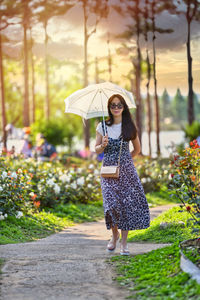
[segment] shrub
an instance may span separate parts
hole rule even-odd
[[[172,180],[170,186],[172,195],[174,195],[181,203],[181,207],[186,209],[190,213],[191,217],[190,221],[193,223],[193,231],[199,231],[200,219],[200,146],[198,145],[196,140],[190,142],[190,145],[183,152],[183,156],[176,155],[170,164],[173,166],[173,172],[171,175]]]

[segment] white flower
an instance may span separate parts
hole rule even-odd
[[[23,214],[21,211],[18,211],[16,217],[17,218],[19,219],[20,218],[24,215]]]
[[[81,177],[77,179],[77,184],[79,185],[83,185],[84,183],[84,177]]]
[[[71,185],[72,188],[75,189],[77,188],[77,186],[76,182],[73,182]]]
[[[146,178],[141,178],[141,182],[144,183],[146,183],[147,179],[146,181]]]
[[[56,194],[59,194],[60,192],[60,188],[57,183],[56,185],[55,183],[54,188],[54,190]]]
[[[18,173],[22,173],[22,169],[18,169]]]
[[[34,196],[34,192],[30,192],[29,194],[32,198]]]
[[[99,175],[99,170],[95,169],[94,172],[95,175]]]
[[[1,185],[0,187],[0,191],[3,191],[3,189]]]
[[[91,169],[95,168],[94,167],[93,163],[92,165],[91,163],[88,168]]]
[[[52,186],[55,184],[54,181],[54,179],[48,179],[46,182],[47,185]]]
[[[77,172],[81,173],[79,172],[82,172],[83,169],[82,168],[78,168],[77,171]]]
[[[164,173],[165,175],[168,174],[168,170],[164,170]]]
[[[7,172],[3,171],[2,173],[2,177],[4,180],[7,176]]]
[[[88,184],[88,188],[92,188],[92,184]]]
[[[17,176],[16,172],[12,172],[11,175],[12,178],[17,179]]]
[[[2,215],[3,214],[0,210],[0,215]]]
[[[0,215],[0,220],[4,220],[6,218],[2,215]]]
[[[9,216],[6,214],[4,214],[4,217],[7,218]]]
[[[64,174],[60,176],[60,180],[64,183],[64,182],[68,182],[69,178],[70,177],[65,174]]]

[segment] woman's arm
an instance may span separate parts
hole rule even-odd
[[[133,158],[140,153],[141,149],[140,141],[139,140],[138,136],[133,140],[131,141],[133,145],[134,149],[135,150],[131,151],[131,154],[132,158]]]
[[[96,138],[95,151],[98,155],[99,154],[103,152],[108,143],[108,137],[107,135],[103,137],[100,133],[96,131]]]

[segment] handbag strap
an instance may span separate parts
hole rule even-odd
[[[122,148],[123,139],[122,137],[121,142],[120,149],[118,163],[118,168],[120,165],[120,160]]]
[[[122,148],[123,138],[121,140],[120,149],[118,161],[118,165],[117,165],[119,168],[120,164],[120,160]],[[104,136],[105,136],[105,132],[103,124],[103,120],[102,123],[102,127]],[[108,134],[107,130],[107,127],[105,123],[106,134],[107,132]],[[104,163],[104,160],[103,161]]]

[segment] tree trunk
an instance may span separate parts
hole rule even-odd
[[[193,97],[194,99],[193,85],[192,68],[192,59],[191,55],[190,40],[190,25],[191,23],[188,19],[187,25],[188,23],[188,27],[187,44],[187,51],[188,69],[188,85],[189,89],[188,94],[188,121],[190,125],[192,124],[195,118],[194,115],[194,104]]]
[[[147,73],[147,85],[146,83],[147,91],[147,126],[148,138],[149,154],[150,158],[152,156],[151,145],[151,133],[152,129],[151,122],[151,109],[150,96],[149,89],[151,77],[151,67],[149,58],[148,41],[148,37],[149,27],[148,23],[149,15],[149,1],[147,0],[145,0],[145,10],[144,14],[145,20],[145,32],[146,50],[146,55]]]
[[[155,113],[154,111],[156,123],[155,125],[156,131],[156,135],[157,153],[158,157],[160,154],[160,138],[159,136],[160,132],[160,128],[159,111],[159,107],[157,91],[157,87],[156,68],[156,58],[155,39],[156,39],[155,32],[155,13],[154,8],[155,2],[152,2],[152,16],[153,38],[153,69],[154,87],[154,107]]]
[[[108,65],[109,77],[109,81],[112,82],[112,61],[110,49],[110,35],[108,31],[107,45],[108,47]]]
[[[150,96],[149,89],[151,74],[151,68],[149,59],[148,48],[147,51],[147,59],[146,57],[147,64],[147,68],[148,76],[147,80],[148,80],[146,85],[147,89],[147,121],[148,119],[147,124],[148,139],[149,149],[149,154],[150,158],[152,156],[151,145],[151,133],[152,129],[151,122],[151,113]]]
[[[24,22],[23,26],[24,34],[24,105],[23,118],[23,122],[24,126],[28,126],[30,125],[29,114],[29,82],[28,63],[28,56],[27,37],[27,25],[25,19],[26,21],[26,7],[24,10]]]
[[[46,22],[44,26],[45,32],[45,73],[46,89],[46,93],[45,110],[45,114],[46,120],[49,120],[50,116],[50,107],[49,90],[49,73],[48,56],[47,46],[48,42],[47,27],[47,26]]]
[[[31,116],[31,120],[33,124],[35,121],[35,108],[36,110],[35,103],[35,77],[34,62],[34,58],[32,48],[32,44],[31,47],[31,63],[32,79],[32,101]],[[31,37],[31,43],[32,41],[32,35]],[[30,34],[32,34],[31,31],[30,29]]]
[[[136,113],[136,120],[138,131],[138,136],[141,143],[142,143],[142,105],[140,88],[141,80],[141,55],[139,39],[140,31],[140,21],[139,16],[138,14],[136,19],[137,37],[137,42],[136,40],[137,48],[137,54],[136,73],[136,108],[137,106]],[[139,1],[137,0],[136,3],[136,10],[139,11]]]
[[[87,53],[87,47],[88,39],[87,26],[87,22],[86,5],[84,1],[83,5],[84,17],[84,86],[85,88],[88,84],[88,70]],[[90,124],[89,120],[84,119],[84,136],[85,148],[88,148],[89,150],[90,142]]]
[[[7,142],[6,129],[6,118],[5,101],[4,83],[3,60],[2,49],[2,36],[0,31],[0,76],[1,94],[1,110],[2,128],[2,136],[3,148],[6,149],[7,149],[7,145],[6,140]],[[0,23],[1,25],[1,21],[0,19]]]

